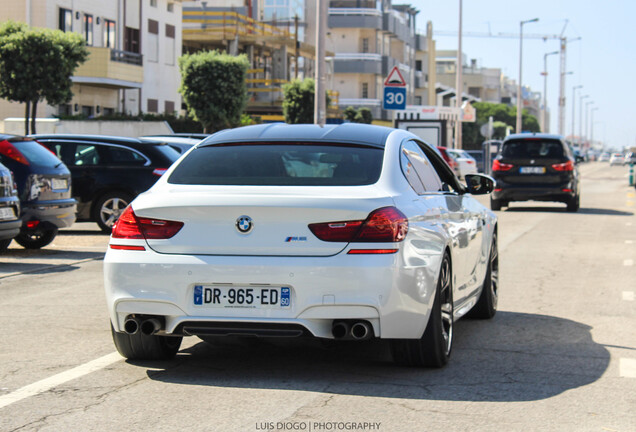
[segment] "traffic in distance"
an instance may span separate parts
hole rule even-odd
[[[491,319],[497,310],[498,284],[497,211],[515,201],[563,201],[568,211],[577,212],[580,202],[578,163],[585,160],[556,135],[514,134],[499,143],[491,168],[493,178],[478,173],[477,161],[466,151],[430,146],[406,131],[374,126],[348,124],[322,127],[269,124],[223,131],[212,136],[160,136],[132,138],[75,135],[1,136],[0,164],[0,245],[5,251],[13,239],[26,248],[42,248],[52,241],[58,229],[79,220],[96,222],[103,232],[113,232],[103,267],[113,340],[119,353],[130,359],[160,359],[175,356],[184,336],[196,336],[207,341],[219,336],[298,337],[351,340],[389,339],[396,363],[439,368],[447,363],[452,350],[454,323],[464,316]],[[472,197],[489,194],[491,211]],[[630,163],[634,153],[627,152],[620,161]],[[606,160],[604,153],[586,158]]]

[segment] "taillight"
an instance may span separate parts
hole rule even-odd
[[[494,159],[492,167],[492,171],[508,171],[514,167],[514,165],[512,164],[501,163],[498,159]]]
[[[20,163],[24,165],[30,165],[29,161],[26,158],[15,146],[8,141],[6,140],[0,142],[0,154],[1,154]]]
[[[167,168],[157,168],[153,170],[153,174],[160,177],[161,176],[167,171]]]
[[[564,172],[569,171],[573,171],[574,169],[574,165],[573,161],[569,160],[569,161],[564,163],[558,164],[554,164],[553,163],[552,168],[557,171],[562,171]]]
[[[174,236],[184,226],[183,222],[155,219],[139,217],[136,216],[131,206],[128,206],[121,215],[113,227],[112,238],[135,239],[168,239]]]
[[[399,242],[405,239],[408,229],[408,220],[404,214],[394,207],[385,207],[376,210],[370,213],[366,220],[334,222],[310,224],[309,227],[313,234],[321,240],[329,242]]]

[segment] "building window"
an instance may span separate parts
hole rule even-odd
[[[422,71],[422,60],[416,60],[415,65],[416,72],[417,71]]]
[[[157,7],[157,0],[150,0],[150,6],[153,7]]]
[[[82,106],[81,109],[81,114],[85,117],[89,118],[93,117],[93,110],[94,110],[93,106]]]
[[[147,112],[152,113],[157,113],[158,111],[158,100],[156,99],[148,99],[147,102]]]
[[[69,32],[72,31],[72,26],[73,18],[71,10],[67,9],[59,8],[59,29],[65,32]]]
[[[367,99],[369,97],[368,94],[368,83],[362,83],[362,97],[363,99]]]
[[[107,117],[109,116],[113,116],[115,112],[115,110],[114,108],[104,107],[103,110],[103,116]]]
[[[140,54],[140,44],[139,29],[129,28],[131,27],[126,27],[125,30],[124,50],[130,52]]]
[[[88,14],[84,14],[83,19],[83,24],[84,34],[87,45],[92,46],[93,44],[93,16]]]
[[[175,103],[172,101],[167,101],[166,99],[165,103],[165,107],[164,112],[167,114],[173,114],[175,111]]]
[[[415,105],[422,105],[422,97],[420,96],[415,96],[414,99]]]
[[[104,26],[104,45],[109,48],[114,49],[116,48],[116,25],[115,21],[105,19]]]
[[[72,115],[72,105],[70,104],[62,104],[58,106],[58,115],[61,116],[68,116]]]
[[[166,64],[173,65],[175,64],[176,51],[175,38],[175,26],[166,24],[165,30],[166,34],[166,38],[167,38],[165,46],[166,52],[166,61],[165,59]]]
[[[167,5],[167,11],[169,12],[173,12],[174,10],[174,3],[172,2],[168,2]]]
[[[146,46],[147,50],[146,55],[147,60],[153,62],[158,62],[159,38],[159,22],[151,19],[148,19],[148,36]]]
[[[367,38],[363,38],[362,41],[362,53],[368,53],[369,51],[369,39]]]

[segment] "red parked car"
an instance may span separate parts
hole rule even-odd
[[[446,162],[452,169],[456,176],[460,177],[459,164],[448,154],[446,147],[441,146],[437,146],[437,148],[440,152]]]

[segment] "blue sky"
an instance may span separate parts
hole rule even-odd
[[[583,85],[575,99],[575,129],[578,136],[579,124],[580,95],[590,95],[582,102],[592,101],[587,110],[598,107],[594,114],[594,137],[605,142],[610,147],[636,146],[636,1],[618,0],[593,1],[589,0],[538,0],[528,1],[506,0],[463,0],[463,32],[519,33],[520,20],[539,18],[539,22],[524,25],[524,35],[560,35],[565,25],[564,35],[569,39],[582,38],[567,45],[567,71],[574,73],[566,76],[566,134],[570,135],[572,127],[572,89],[574,85]],[[468,59],[477,59],[480,66],[501,68],[504,74],[517,80],[519,70],[519,39],[479,38],[465,36],[463,40],[463,51]],[[427,21],[433,21],[433,31],[458,31],[459,0],[414,0],[409,2],[421,12],[417,16],[417,28],[424,35]],[[528,39],[523,42],[523,83],[536,91],[543,92],[543,54],[560,49],[558,40]],[[559,55],[548,56],[548,105],[551,111],[551,132],[557,132],[558,122]],[[436,36],[437,50],[457,49],[457,36]],[[591,114],[587,120],[591,124]]]

